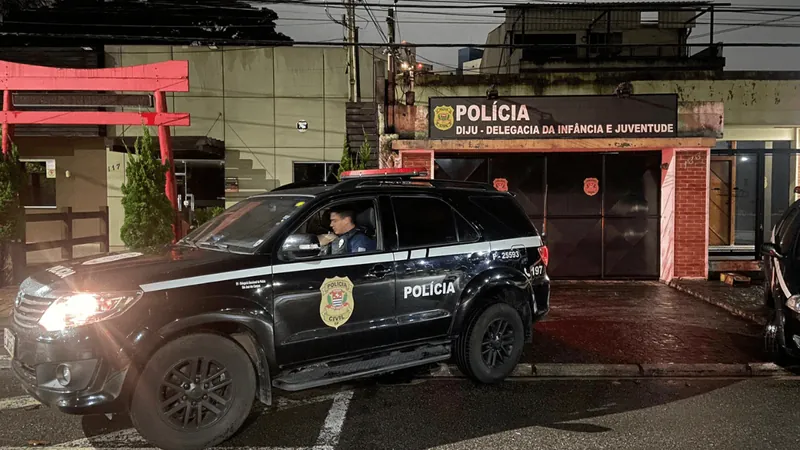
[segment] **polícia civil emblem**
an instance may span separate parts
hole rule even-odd
[[[346,323],[352,315],[354,307],[353,289],[354,285],[348,277],[336,277],[332,278],[326,278],[323,282],[321,288],[320,317],[326,325],[337,329],[342,325]]]
[[[445,105],[434,108],[434,116],[433,118],[435,127],[440,130],[445,131],[451,128],[454,124],[454,108],[450,106],[443,106]]]

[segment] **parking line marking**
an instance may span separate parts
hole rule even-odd
[[[321,430],[314,448],[329,448],[333,449],[337,446],[346,417],[350,402],[353,396],[353,391],[346,391],[336,394],[336,395]]]
[[[238,447],[226,446],[212,447],[217,450],[334,450],[338,443],[354,391],[345,391],[301,400],[294,400],[278,397],[275,407],[279,411],[327,401],[333,401],[317,439],[317,443],[311,447],[294,447],[246,446]],[[158,450],[154,447],[149,447],[149,443],[133,427],[90,438],[84,438],[48,446],[41,448],[68,448],[76,450],[128,450]],[[16,409],[40,403],[28,395],[5,399],[0,401],[0,409]],[[0,450],[30,450],[30,447],[9,447],[0,447]]]
[[[38,405],[41,403],[32,397],[27,395],[23,396],[11,397],[10,398],[0,399],[0,411],[7,410],[22,409],[31,406]]]
[[[95,448],[92,444],[102,444],[117,447],[113,444],[132,445],[150,445],[133,427],[109,433],[88,438],[83,438],[54,445],[50,447],[57,448]]]

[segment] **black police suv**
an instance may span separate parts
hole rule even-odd
[[[765,275],[764,292],[765,305],[773,310],[764,330],[764,339],[765,349],[775,362],[783,363],[800,358],[800,200],[794,202],[780,218],[773,228],[770,241],[762,245]],[[795,188],[795,193],[800,193],[800,188]]]
[[[205,448],[226,440],[243,424],[255,400],[271,405],[273,388],[296,391],[447,360],[453,356],[462,372],[480,383],[499,383],[517,366],[524,343],[531,340],[533,324],[549,311],[548,253],[538,233],[513,196],[484,184],[418,179],[419,172],[397,169],[351,174],[332,184],[292,184],[243,200],[155,256],[128,252],[74,261],[41,271],[22,282],[4,344],[11,355],[12,371],[33,397],[68,414],[128,412],[136,429],[152,444],[169,449]]]

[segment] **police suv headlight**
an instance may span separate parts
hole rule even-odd
[[[800,295],[795,294],[797,295],[793,295],[786,301],[785,305],[791,310],[795,312],[800,313]]]
[[[81,326],[107,319],[123,312],[144,294],[140,291],[133,292],[99,293],[72,293],[60,296],[51,304],[39,320],[39,324],[48,331],[58,331]]]

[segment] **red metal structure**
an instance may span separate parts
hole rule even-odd
[[[165,92],[189,92],[188,61],[170,61],[127,67],[96,69],[70,69],[39,66],[0,61],[0,87],[3,91],[3,109],[0,118],[2,125],[2,151],[4,155],[9,151],[15,124],[36,125],[138,125],[157,126],[160,150],[162,162],[169,162],[165,191],[174,211],[173,229],[176,241],[181,237],[182,232],[177,211],[177,197],[173,157],[170,142],[169,126],[190,126],[190,117],[188,113],[168,113]],[[12,95],[13,91],[120,91],[153,92],[156,112],[53,111],[13,111]]]

